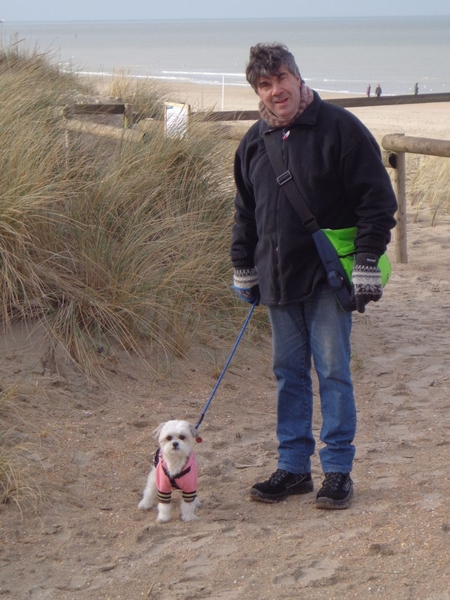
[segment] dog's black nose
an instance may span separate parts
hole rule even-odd
[[[176,448],[178,448],[179,444],[178,441],[174,441],[173,443],[173,447]]]

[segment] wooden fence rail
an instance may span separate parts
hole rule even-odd
[[[99,114],[124,114],[124,125],[129,128],[133,122],[148,118],[161,118],[161,114],[137,112],[133,112],[132,105],[120,101],[100,102],[79,102],[75,101],[63,108],[66,117],[71,117],[80,114],[90,115]],[[328,99],[327,102],[346,108],[356,107],[381,106],[407,104],[450,102],[450,93],[440,93],[436,94],[429,94],[386,96],[378,98],[374,97],[351,97]],[[199,111],[191,113],[192,117],[208,121],[250,121],[260,119],[260,114],[258,110],[244,111]]]
[[[408,104],[434,103],[443,102],[450,102],[450,93],[439,93],[435,94],[401,95],[394,96],[370,97],[349,97],[328,99],[325,101],[345,108],[351,108]],[[224,121],[257,120],[261,117],[257,109],[252,111],[226,111],[200,112],[194,113],[197,117],[201,117],[205,120]]]
[[[382,146],[387,150],[395,152],[404,152],[445,157],[450,157],[450,141],[430,138],[414,137],[401,134],[391,134],[383,136],[382,140]]]

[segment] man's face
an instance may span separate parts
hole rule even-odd
[[[288,120],[294,117],[300,105],[300,92],[301,82],[299,77],[291,73],[285,66],[280,68],[277,74],[267,77],[261,77],[258,82],[257,93],[260,98],[270,111],[272,111],[277,117]]]

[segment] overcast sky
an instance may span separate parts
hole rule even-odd
[[[450,16],[450,0],[292,0],[282,3],[272,0],[105,0],[78,0],[74,1],[58,0],[4,0],[0,4],[0,20],[11,21],[56,21],[93,20],[138,20],[161,19],[242,18],[334,17],[338,17],[444,15]]]

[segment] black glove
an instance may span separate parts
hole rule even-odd
[[[236,292],[239,298],[249,303],[259,305],[260,299],[260,293],[256,268],[252,268],[248,269],[235,269],[233,277],[233,285],[232,287]]]
[[[352,293],[355,300],[357,312],[365,313],[365,305],[371,301],[378,301],[382,296],[383,291],[381,279],[381,272],[377,265],[379,258],[377,255],[368,253],[358,253],[355,258],[355,262],[352,273],[352,284],[353,288]]]

